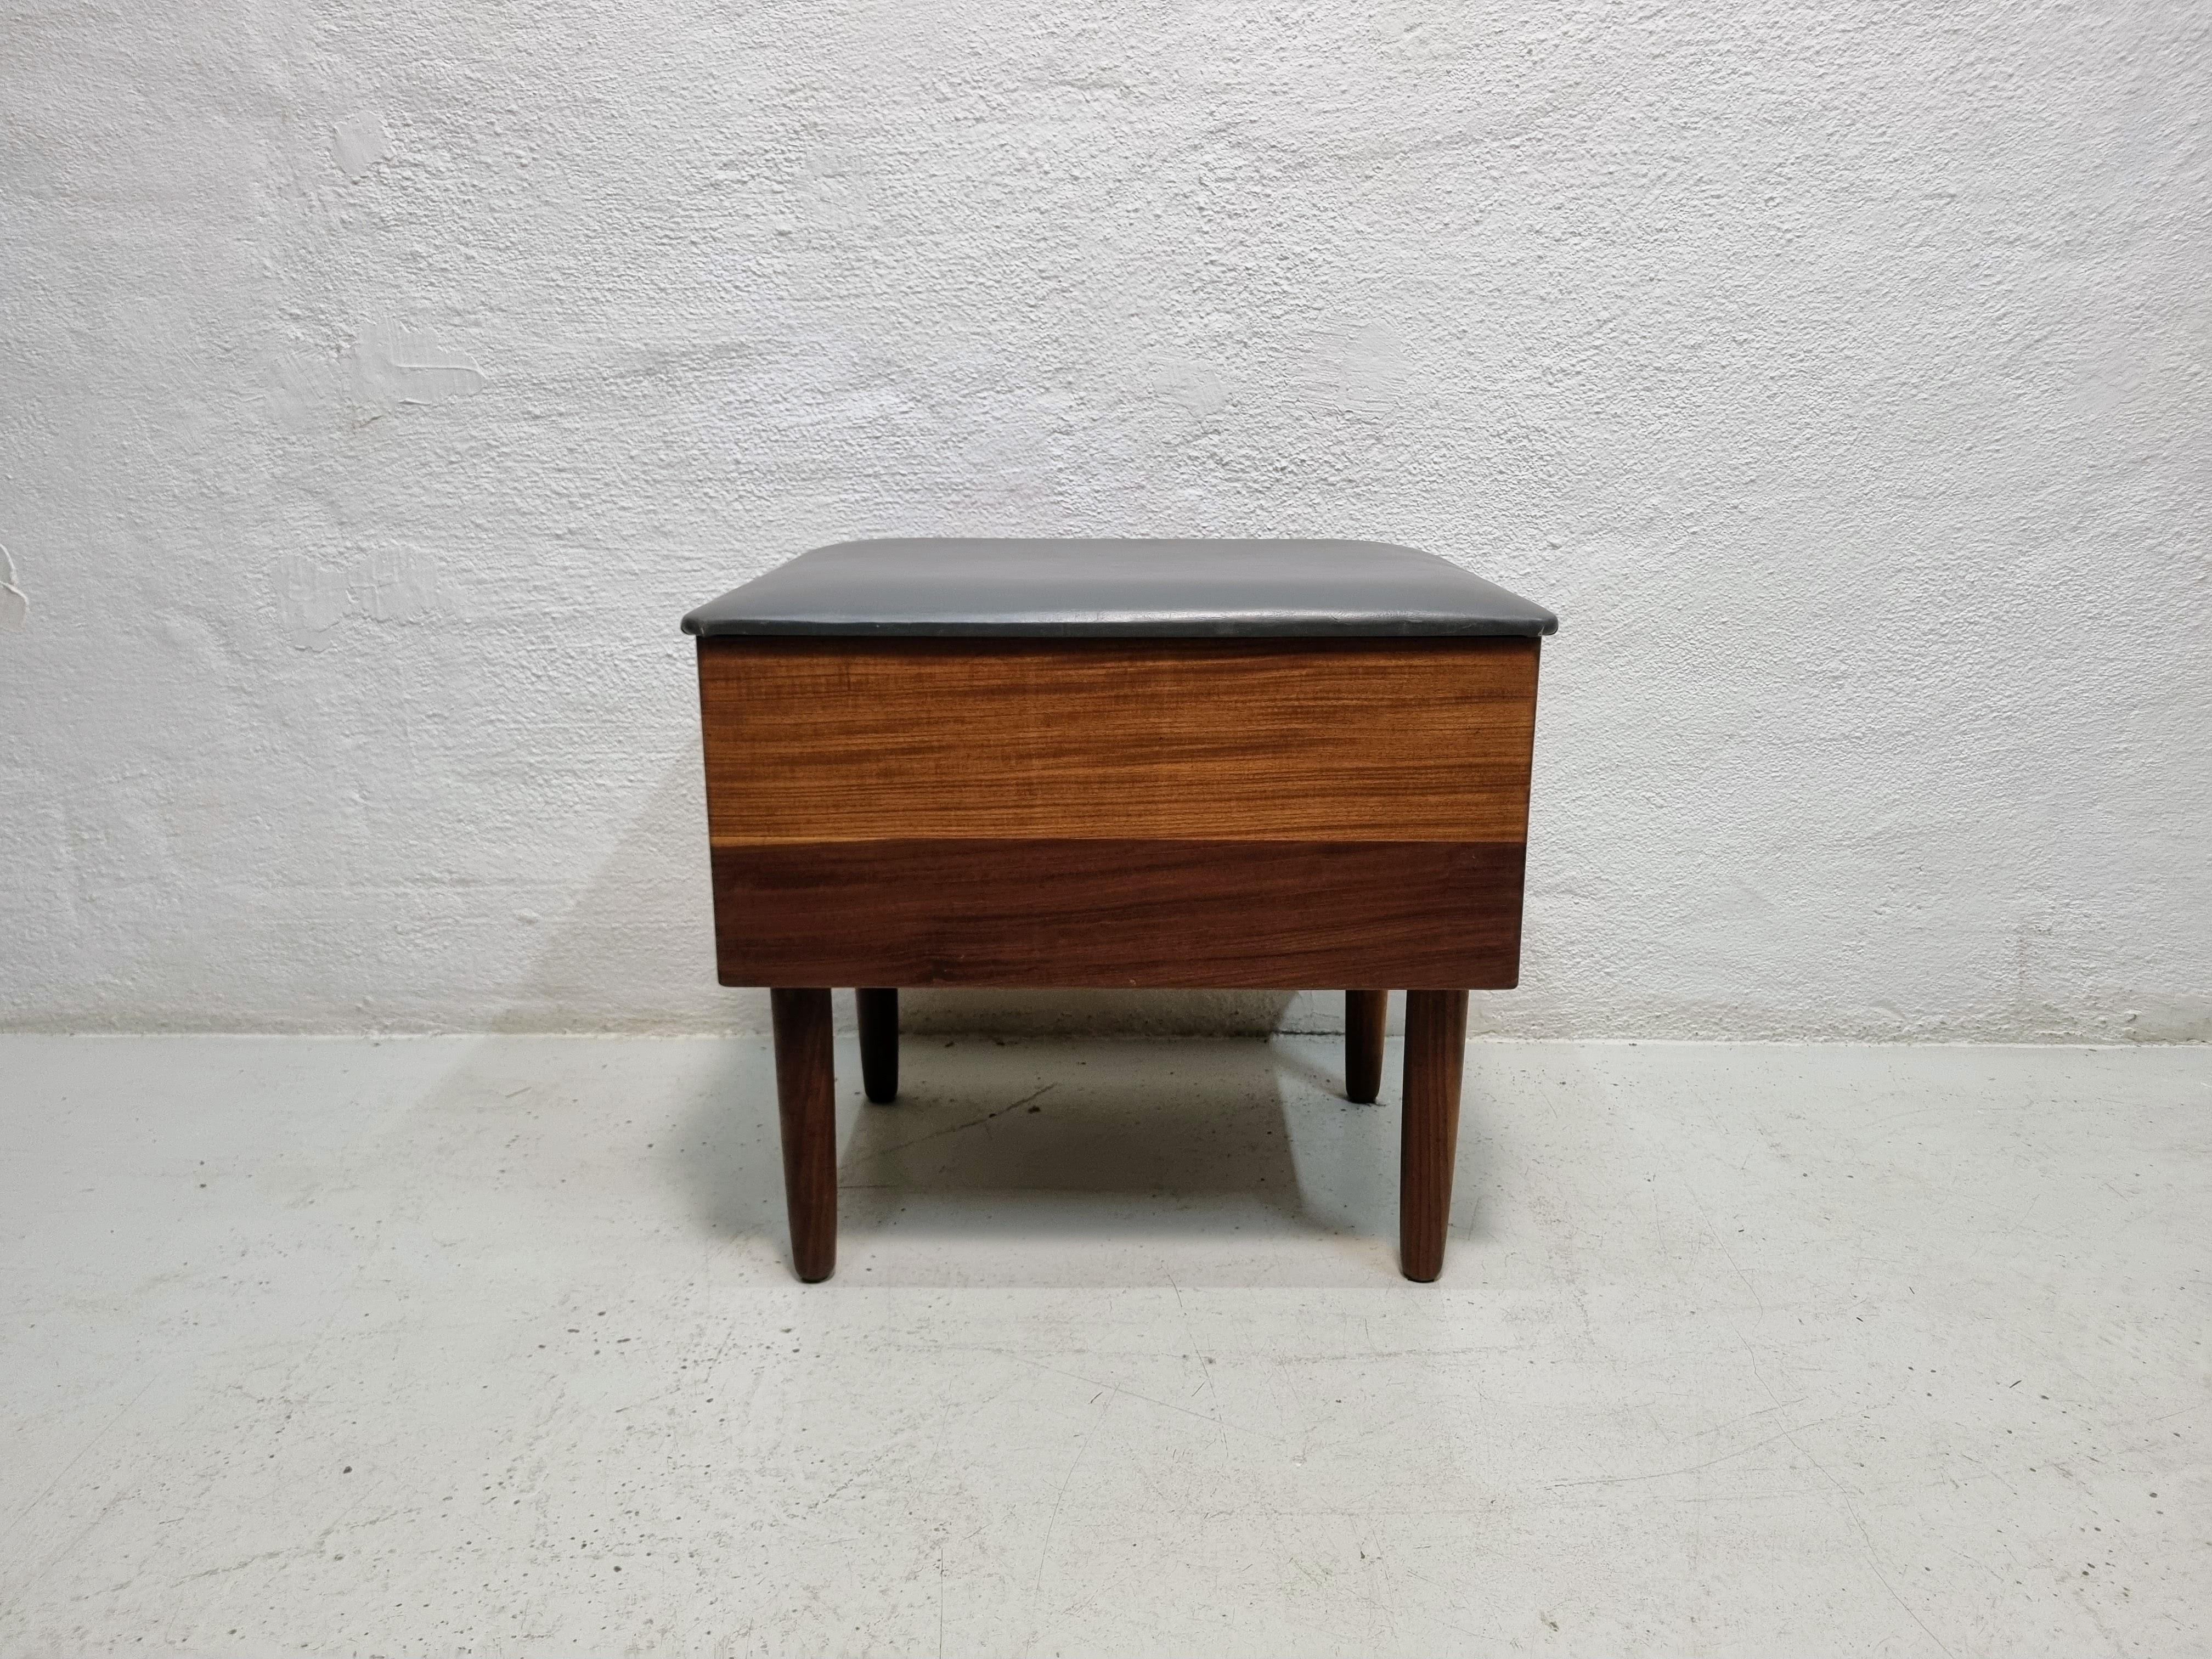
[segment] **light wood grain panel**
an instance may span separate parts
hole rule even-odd
[[[711,836],[717,845],[917,838],[1152,837],[1244,840],[1524,841],[1538,651],[1534,640],[1018,640],[705,639],[699,652]]]

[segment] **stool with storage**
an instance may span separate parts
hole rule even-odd
[[[807,552],[684,618],[697,639],[719,977],[724,985],[770,988],[790,1229],[798,1276],[819,1281],[835,1267],[837,1186],[830,987],[857,987],[864,1085],[872,1102],[896,1097],[898,987],[1366,988],[1346,990],[1347,1095],[1376,1098],[1389,988],[1406,988],[1400,1249],[1407,1277],[1433,1280],[1443,1264],[1469,990],[1516,983],[1540,638],[1557,627],[1552,614],[1425,552],[1364,541],[914,540],[854,542]]]

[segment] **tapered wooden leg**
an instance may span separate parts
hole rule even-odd
[[[863,1082],[866,1097],[873,1103],[888,1103],[896,1099],[898,1091],[898,1067],[897,991],[894,988],[863,988],[855,991]]]
[[[1347,989],[1344,994],[1346,1000],[1346,1098],[1356,1103],[1372,1103],[1377,1097],[1381,1083],[1389,994],[1387,989]]]
[[[831,998],[828,988],[775,988],[770,992],[788,1220],[796,1275],[806,1283],[826,1279],[834,1271],[836,1238],[836,1159]]]
[[[1454,1172],[1468,1010],[1468,992],[1413,990],[1407,994],[1402,1089],[1401,1224],[1401,1269],[1407,1279],[1425,1282],[1437,1279],[1443,1265]]]

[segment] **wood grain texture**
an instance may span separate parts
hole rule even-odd
[[[751,986],[820,982],[905,986],[1281,988],[1337,984],[1510,988],[1517,978],[1523,851],[1521,846],[1415,842],[914,841],[716,848],[713,853],[719,963],[723,984]]]
[[[1379,1093],[1384,1054],[1384,1042],[1389,992],[1386,989],[1348,989],[1345,992],[1346,1007],[1346,1097],[1354,1103],[1373,1103]]]
[[[1401,1267],[1406,1278],[1424,1283],[1438,1278],[1443,1266],[1452,1193],[1463,1067],[1468,994],[1463,990],[1418,990],[1408,992],[1403,1068],[1400,1206]]]
[[[897,994],[896,988],[864,988],[854,990],[864,1091],[870,1103],[879,1104],[891,1103],[897,1097],[899,1072]]]
[[[699,656],[711,836],[716,846],[897,838],[1524,842],[1539,647],[1534,639],[1344,640],[1054,640],[729,638],[702,640]]]
[[[831,1000],[828,988],[775,988],[771,989],[771,1010],[788,1220],[795,1273],[805,1283],[828,1279],[835,1268],[837,1220],[837,1179]]]

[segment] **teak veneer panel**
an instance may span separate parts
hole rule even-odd
[[[1145,840],[969,841],[933,839],[716,847],[712,853],[720,976],[726,985],[1266,988],[1352,983],[1399,987],[1505,988],[1517,982],[1524,848],[1517,843],[1352,841],[1326,842]]]
[[[1525,832],[1538,653],[1534,639],[1313,640],[1279,639],[989,640],[745,637],[702,639],[699,653],[711,840],[718,846],[926,838],[1522,842]]]

